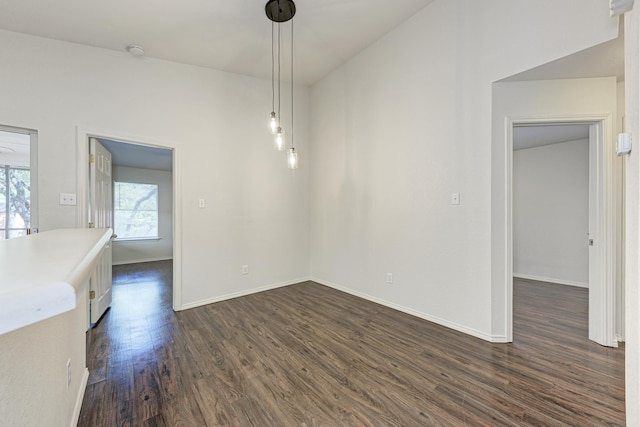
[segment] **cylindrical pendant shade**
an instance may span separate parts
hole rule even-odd
[[[285,144],[284,131],[280,128],[282,127],[278,127],[277,131],[274,138],[274,143],[275,149],[279,151],[283,151],[285,146]]]
[[[297,169],[298,167],[298,158],[297,153],[294,148],[290,148],[288,152],[287,160],[288,168],[291,169]]]

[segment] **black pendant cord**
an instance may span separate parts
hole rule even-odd
[[[275,73],[275,69],[274,46],[274,26],[275,24],[272,20],[271,25],[271,37],[272,35],[271,44],[271,58],[272,62],[271,73],[272,98],[272,112],[275,112],[275,85],[274,81]]]
[[[278,47],[277,51],[278,65],[277,69],[278,87],[278,115],[279,127],[281,124],[281,72],[280,74],[281,68],[281,26],[278,22],[278,44],[277,42]]]
[[[293,24],[293,20],[291,20],[291,77],[290,75],[291,83],[291,135],[290,137],[292,150],[294,147],[294,37]]]

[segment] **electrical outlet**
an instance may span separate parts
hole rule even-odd
[[[205,199],[201,199],[203,198],[199,199],[198,203],[198,207],[200,208],[204,208],[205,206]]]
[[[59,205],[64,205],[75,206],[76,204],[76,194],[70,193],[60,193],[59,197]]]
[[[67,378],[66,376],[67,382],[67,387],[69,387],[71,382],[71,359],[67,359],[69,360],[66,362]]]
[[[386,279],[386,283],[388,284],[392,284],[393,282],[393,274],[391,273],[387,273]]]
[[[242,268],[242,275],[246,275],[249,274],[249,266],[247,265],[243,265]]]

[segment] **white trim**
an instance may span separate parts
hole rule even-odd
[[[125,265],[141,263],[150,262],[163,261],[170,260],[174,259],[171,257],[157,257],[153,258],[149,258],[133,260],[130,260],[118,262],[113,262],[112,265]]]
[[[182,206],[181,197],[182,193],[181,184],[181,166],[180,159],[181,153],[175,146],[173,149],[173,163],[172,167],[173,187],[172,191],[173,197],[173,279],[173,309],[178,312],[182,304]]]
[[[309,280],[320,284],[349,294],[387,307],[428,321],[453,330],[460,332],[494,343],[504,343],[508,342],[506,336],[493,336],[469,327],[462,325],[425,313],[394,303],[351,289],[337,284],[314,277]]]
[[[224,295],[217,297],[207,299],[185,304],[179,310],[185,310],[228,300],[245,296],[266,291],[288,286],[312,280],[306,276],[306,278],[302,278],[274,284],[262,286],[260,287],[247,290]]]
[[[521,279],[538,281],[542,282],[546,282],[555,284],[571,286],[585,288],[589,289],[589,284],[584,282],[580,282],[565,280],[564,279],[550,278],[538,276],[523,274],[514,272],[512,277]]]
[[[616,283],[614,234],[615,230],[615,195],[613,191],[614,148],[611,113],[555,116],[505,116],[505,143],[506,177],[505,217],[506,257],[504,270],[505,275],[507,306],[505,311],[507,332],[510,343],[513,338],[513,213],[513,196],[512,191],[513,169],[513,135],[512,130],[514,125],[553,123],[582,123],[591,125],[597,132],[590,132],[590,145],[593,139],[591,135],[596,134],[596,161],[598,209],[596,221],[595,249],[598,250],[598,278],[590,277],[589,320],[589,339],[602,345],[614,347],[616,343],[614,338],[616,313],[615,301]]]
[[[70,427],[76,427],[78,424],[80,414],[84,396],[89,377],[89,370],[85,367],[78,394],[76,397],[76,401],[73,412],[71,420]]]
[[[182,238],[180,176],[180,152],[178,147],[171,143],[133,135],[124,134],[117,131],[94,128],[80,125],[76,129],[77,159],[77,204],[76,208],[77,216],[76,221],[79,228],[88,228],[88,207],[89,153],[88,141],[90,137],[102,138],[119,141],[131,144],[143,145],[172,150],[173,166],[172,174],[173,180],[173,237],[173,309],[178,311],[182,304],[182,274],[181,265],[182,247],[181,242]]]

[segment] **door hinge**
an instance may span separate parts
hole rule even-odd
[[[91,300],[95,299],[95,292],[94,290],[90,290],[89,293],[89,299]]]
[[[88,228],[95,228],[95,224],[91,222],[88,224]]]
[[[90,154],[89,157],[89,163],[94,163],[95,161],[95,156],[94,154]]]

